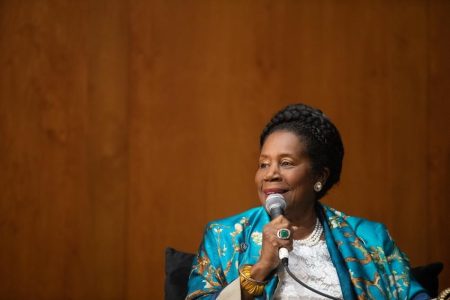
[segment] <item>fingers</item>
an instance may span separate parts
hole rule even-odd
[[[291,225],[289,221],[285,218],[283,216],[279,216],[273,220],[264,227],[263,238],[263,243],[265,238],[266,243],[272,245],[270,246],[276,250],[282,247],[287,248],[290,252],[292,249],[292,235],[295,229],[295,227]],[[288,239],[283,239],[279,238],[277,234],[280,229],[287,229],[290,231],[290,235]]]
[[[266,224],[263,230],[263,240],[261,254],[260,258],[258,262],[259,263],[267,268],[269,272],[274,269],[278,266],[280,262],[278,253],[280,248],[285,248],[290,252],[293,248],[293,243],[292,238],[295,227],[291,225],[289,221],[283,216],[279,216],[271,221],[270,223]],[[290,236],[285,239],[280,238],[276,235],[279,229],[286,229],[290,230]]]
[[[280,229],[281,228],[286,228],[291,227],[290,223],[288,219],[281,215],[272,220],[269,224],[271,224],[276,227]]]

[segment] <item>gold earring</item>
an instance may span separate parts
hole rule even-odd
[[[314,184],[314,189],[316,192],[320,192],[322,190],[322,186],[323,187],[321,182],[319,181]]]

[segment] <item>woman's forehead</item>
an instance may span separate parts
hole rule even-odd
[[[265,141],[261,150],[261,156],[272,155],[275,153],[278,155],[289,154],[291,155],[294,154],[300,155],[306,153],[306,146],[302,139],[294,133],[290,131],[284,130],[280,130],[272,133],[267,137]]]

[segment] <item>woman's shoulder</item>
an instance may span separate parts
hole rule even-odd
[[[362,237],[382,239],[382,240],[386,239],[390,239],[390,237],[387,228],[383,223],[367,219],[367,218],[356,216],[348,215],[342,212],[330,207],[324,205],[325,209],[328,209],[334,213],[332,214],[343,218],[348,225],[350,226],[357,236]]]
[[[377,231],[386,231],[386,227],[383,223],[367,219],[362,217],[354,216],[348,216],[347,220],[349,224],[351,224],[355,231],[366,231],[370,232]]]
[[[236,224],[240,224],[244,226],[248,226],[250,224],[266,223],[270,219],[267,213],[263,207],[259,206],[260,207],[255,207],[245,211],[238,214],[223,218],[212,221],[207,224],[207,229],[218,228],[218,227],[222,228],[232,226],[233,228]]]

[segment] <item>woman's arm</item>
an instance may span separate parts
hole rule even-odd
[[[204,236],[197,255],[194,259],[188,283],[188,295],[186,299],[216,299],[226,284],[226,280],[223,271],[220,258],[218,254],[217,235],[217,228],[215,231],[209,223],[205,230]]]

